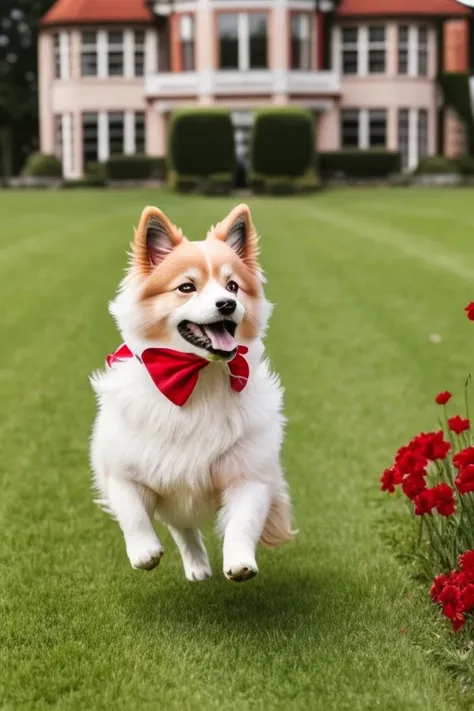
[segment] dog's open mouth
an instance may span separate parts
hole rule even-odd
[[[179,323],[178,330],[181,336],[191,344],[218,356],[227,359],[231,358],[236,354],[237,344],[234,337],[237,325],[233,321],[223,320],[208,324],[199,324],[184,320]]]

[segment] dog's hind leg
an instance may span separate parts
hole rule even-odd
[[[191,581],[200,581],[208,579],[212,576],[212,572],[207,552],[203,542],[201,533],[198,529],[190,528],[181,528],[179,529],[169,526],[171,534],[180,552],[184,568],[186,578]]]
[[[157,495],[147,487],[133,481],[111,476],[107,480],[108,505],[115,516],[122,530],[125,540],[128,557],[133,568],[150,570],[158,565],[163,554],[163,548],[157,536],[152,523],[152,519],[157,503]]]
[[[224,534],[223,552],[224,564],[224,573],[227,578],[236,582],[242,582],[255,576],[258,572],[255,556],[256,547],[262,534],[271,504],[271,491],[268,485],[258,481],[241,481],[228,488],[224,493],[223,505],[220,515],[220,527]]]

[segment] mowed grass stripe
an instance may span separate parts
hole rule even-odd
[[[41,293],[37,300],[25,289],[29,271],[15,259],[6,277],[12,295],[19,289],[20,298],[11,298],[6,329],[0,321],[0,338],[8,333],[8,350],[0,358],[0,368],[10,372],[4,397],[0,399],[2,470],[0,573],[0,613],[2,623],[0,706],[22,709],[163,709],[327,709],[331,711],[386,709],[459,709],[464,705],[455,684],[426,653],[443,627],[425,596],[414,593],[406,571],[378,539],[379,518],[391,505],[376,493],[379,469],[411,427],[423,426],[434,412],[427,399],[438,382],[450,378],[462,340],[452,325],[448,350],[428,343],[429,317],[447,325],[468,284],[449,271],[427,269],[421,261],[398,252],[403,269],[394,266],[394,246],[370,241],[320,214],[347,214],[359,198],[359,191],[294,200],[249,200],[262,240],[262,261],[269,278],[268,295],[277,304],[268,339],[269,353],[287,388],[288,435],[284,453],[300,535],[290,547],[260,553],[261,576],[247,586],[232,586],[221,578],[219,545],[208,530],[215,577],[208,585],[192,586],[183,579],[178,555],[164,530],[159,529],[167,550],[161,569],[147,576],[129,570],[118,526],[92,505],[87,462],[87,443],[95,407],[86,377],[119,341],[106,307],[125,266],[125,251],[144,204],[157,204],[192,237],[201,237],[237,200],[204,200],[143,191],[41,194],[43,215],[50,211],[58,252],[42,262]],[[84,214],[84,236],[69,251],[54,221],[62,214],[66,230],[72,214],[79,223]],[[11,219],[22,195],[14,195],[12,203],[0,202],[0,215]],[[378,230],[379,215],[366,214],[367,229]],[[102,217],[97,235],[87,230],[86,221]],[[23,327],[13,331],[10,316],[16,312]],[[429,227],[416,231],[416,239],[429,240]],[[51,342],[52,350],[34,349],[35,342]],[[23,350],[19,359],[14,355],[17,336]],[[45,317],[38,318],[37,302],[41,302]],[[43,289],[49,277],[54,295]]]

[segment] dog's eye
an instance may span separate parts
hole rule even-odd
[[[189,282],[181,284],[178,288],[178,290],[182,293],[190,293],[196,291],[196,287],[193,283]]]
[[[228,282],[226,289],[232,293],[237,293],[238,289],[239,289],[238,284],[234,281],[230,281]]]

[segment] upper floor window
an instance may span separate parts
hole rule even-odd
[[[313,44],[312,40],[311,15],[304,13],[294,13],[291,17],[291,69],[310,71],[313,68],[312,55]]]
[[[108,69],[108,76],[123,76],[124,72],[124,35],[123,31],[114,31],[116,30],[107,32],[108,46],[108,59],[107,63]]]
[[[429,34],[427,25],[403,25],[398,27],[398,73],[402,75],[417,76],[428,76],[428,40]]]
[[[253,69],[264,69],[268,67],[268,13],[219,13],[218,18],[219,52],[219,68],[224,69],[246,70]]]
[[[418,26],[418,75],[422,76],[426,76],[428,72],[428,30],[426,26]]]
[[[181,65],[182,71],[194,71],[195,67],[195,37],[194,16],[192,15],[184,14],[180,16],[179,24],[181,52]]]
[[[341,55],[342,73],[348,75],[385,74],[387,61],[386,27],[382,25],[372,26],[346,26],[341,28]]]
[[[84,30],[81,34],[81,75],[87,77],[126,77],[143,76],[145,68],[145,31],[129,29],[125,30],[118,29],[108,30]]]
[[[57,80],[61,78],[61,62],[60,39],[60,35],[56,32],[53,38],[54,63],[54,76]]]
[[[67,31],[54,32],[53,39],[54,74],[54,79],[70,79],[70,66],[71,62],[70,49],[70,33]]]
[[[98,72],[98,56],[97,31],[83,31],[81,37],[81,72],[82,76],[97,76]]]
[[[134,75],[138,77],[144,75],[145,61],[145,32],[142,30],[134,30]]]
[[[368,74],[376,74],[385,73],[386,69],[386,46],[385,42],[386,34],[385,26],[370,26],[368,29]]]
[[[358,74],[358,27],[342,27],[342,68],[343,74]]]

